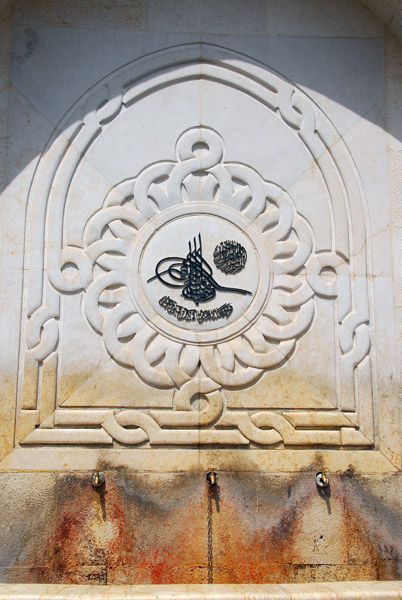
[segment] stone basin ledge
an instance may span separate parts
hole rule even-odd
[[[172,599],[201,600],[207,599],[226,600],[358,600],[387,600],[402,599],[402,581],[364,581],[362,582],[342,582],[291,584],[232,584],[150,585],[92,585],[30,584],[0,584],[0,600],[84,600],[168,600]]]

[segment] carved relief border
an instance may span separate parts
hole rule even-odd
[[[256,64],[245,63],[240,55],[202,44],[202,61],[198,44],[153,54],[109,76],[64,118],[44,152],[32,182],[27,216],[28,236],[26,259],[25,316],[22,326],[21,388],[17,437],[22,445],[65,444],[112,445],[115,440],[122,444],[187,445],[271,446],[370,447],[374,444],[373,422],[366,418],[364,432],[359,427],[361,413],[373,415],[372,403],[366,235],[364,205],[358,174],[345,145],[325,115],[300,90],[280,76]],[[205,170],[225,182],[236,176],[252,194],[253,201],[242,211],[242,194],[222,191],[220,203],[238,219],[271,240],[271,253],[286,254],[287,267],[276,268],[272,294],[277,302],[263,307],[260,320],[236,339],[187,348],[164,336],[148,347],[155,330],[143,319],[139,328],[138,311],[130,313],[129,298],[115,300],[113,317],[105,324],[94,307],[101,293],[112,294],[108,288],[116,283],[114,260],[102,246],[101,232],[105,226],[114,229],[113,249],[127,258],[131,241],[126,223],[137,233],[159,211],[147,201],[152,184],[160,213],[177,210],[182,201],[179,190],[186,176],[200,170],[196,156],[180,150],[191,130],[177,141],[178,157],[175,163],[164,160],[111,190],[102,207],[86,225],[82,249],[63,244],[63,216],[70,183],[84,155],[106,126],[131,106],[136,99],[175,82],[202,78],[223,83],[254,97],[297,135],[311,154],[324,179],[333,217],[332,239],[328,247],[318,247],[309,225],[297,212],[288,193],[271,182],[266,182],[247,165],[225,163],[219,144],[219,133],[204,129],[202,138],[215,158]],[[58,354],[60,299],[62,293],[84,293],[87,319],[103,338],[108,352],[120,363],[134,367],[148,384],[174,389],[174,410],[65,409],[57,405]],[[312,323],[315,295],[336,299],[339,325],[338,362],[339,406],[329,411],[237,411],[225,409],[225,388],[251,385],[262,373],[290,357],[299,339]],[[102,261],[108,279],[101,284],[92,277],[95,262]],[[191,410],[190,401],[198,393],[207,399],[207,408],[199,411]],[[154,183],[162,174],[173,184],[167,194]],[[336,279],[330,283],[321,276],[328,267],[336,272]],[[134,350],[126,348],[118,339],[133,335]],[[76,265],[74,276],[67,278],[62,269],[67,263]],[[112,319],[116,331],[126,318],[123,334],[110,335]],[[285,307],[299,308],[297,319],[291,321]],[[247,367],[234,372],[234,358],[240,358]],[[152,367],[157,355],[163,356],[162,367]],[[305,277],[292,276],[304,264]],[[132,206],[124,204],[125,197],[135,196]]]

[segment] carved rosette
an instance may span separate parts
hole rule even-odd
[[[224,141],[211,129],[197,127],[182,134],[176,143],[177,163],[162,161],[146,169],[135,179],[122,182],[113,188],[106,198],[103,206],[89,221],[84,234],[85,247],[76,258],[78,264],[84,265],[87,276],[84,304],[86,317],[95,331],[102,336],[108,353],[122,365],[134,367],[139,376],[149,385],[195,389],[195,384],[202,370],[203,388],[235,387],[252,384],[265,369],[271,369],[282,363],[294,350],[297,339],[308,330],[314,315],[314,291],[308,282],[306,270],[300,271],[313,252],[312,236],[307,223],[296,211],[289,195],[275,184],[265,181],[247,165],[224,162]],[[153,307],[145,296],[153,294],[146,282],[137,281],[144,241],[155,230],[184,219],[185,223],[179,223],[180,231],[199,228],[201,215],[210,219],[217,229],[224,220],[245,233],[256,255],[251,278],[255,279],[255,292],[249,306],[233,315],[234,320],[211,330],[208,326],[202,329],[192,322],[190,330],[166,321],[162,310],[153,318]],[[203,151],[191,150],[197,142],[204,146]],[[222,293],[225,303],[232,297]],[[161,238],[166,246],[166,233]]]

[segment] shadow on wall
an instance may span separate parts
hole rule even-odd
[[[201,7],[196,8],[193,30],[190,25],[176,26],[176,32],[153,31],[151,26],[138,21],[136,30],[123,29],[116,31],[105,29],[105,22],[94,30],[87,5],[81,3],[81,9],[70,7],[70,15],[81,14],[85,26],[81,29],[73,27],[79,23],[71,19],[72,27],[53,27],[46,24],[44,7],[47,2],[23,4],[16,2],[13,17],[16,22],[12,31],[12,51],[9,129],[11,142],[6,183],[12,181],[25,166],[38,157],[55,128],[60,126],[66,114],[77,101],[83,118],[94,106],[82,104],[83,94],[136,57],[148,56],[148,72],[143,74],[146,79],[158,76],[153,71],[153,53],[178,44],[200,44],[199,53],[202,64],[204,43],[218,44],[241,54],[241,60],[252,65],[256,61],[281,74],[301,87],[317,101],[343,136],[345,123],[330,104],[339,104],[351,111],[348,127],[362,116],[385,130],[386,125],[384,79],[384,40],[380,36],[381,27],[375,31],[377,38],[366,38],[359,29],[355,38],[347,29],[343,35],[339,24],[356,17],[353,7],[339,9],[328,25],[326,15],[313,12],[317,26],[322,21],[323,32],[327,31],[327,35],[297,37],[297,28],[291,36],[273,35],[256,25],[263,19],[265,9],[279,24],[292,18],[293,5],[277,8],[275,2],[271,3],[255,2],[248,8],[249,30],[243,31],[236,18],[220,22],[217,8],[217,25],[202,23]],[[361,29],[374,27],[368,12],[359,6],[359,14],[362,19]],[[23,148],[13,148],[13,140],[19,137],[25,132],[26,143]],[[90,3],[94,21],[99,20],[97,4]],[[63,2],[58,2],[52,10],[63,14]],[[149,9],[149,21],[156,9],[151,2]],[[210,33],[196,32],[199,27],[206,27]],[[338,37],[330,36],[339,29]],[[402,138],[395,130],[392,135]],[[180,16],[180,2],[176,12]],[[148,26],[151,31],[140,31]]]

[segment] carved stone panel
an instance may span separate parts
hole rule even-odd
[[[237,451],[328,450],[377,450],[373,360],[374,332],[371,312],[367,206],[359,175],[345,142],[324,112],[296,85],[268,67],[213,45],[203,44],[190,44],[152,54],[120,68],[87,92],[65,115],[43,152],[31,182],[26,220],[27,232],[16,445],[21,449],[70,445],[92,447],[104,455],[106,449],[154,452],[162,448],[229,448]]]

